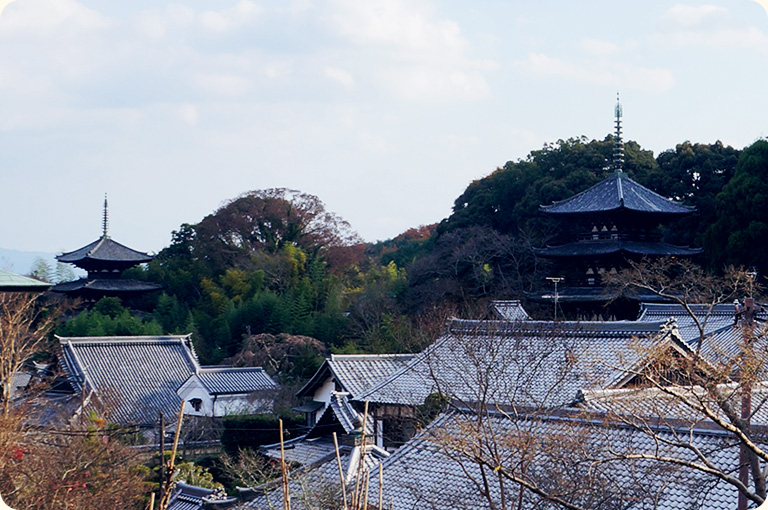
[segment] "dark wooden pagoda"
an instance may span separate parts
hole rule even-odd
[[[560,218],[573,229],[572,241],[563,244],[535,249],[536,255],[554,261],[553,275],[557,277],[559,286],[549,292],[529,296],[533,301],[553,303],[555,299],[567,316],[574,318],[593,318],[597,316],[625,319],[636,319],[640,301],[659,301],[652,293],[628,295],[613,301],[602,283],[602,275],[625,268],[628,260],[661,257],[693,257],[702,253],[701,249],[673,245],[662,241],[658,226],[695,212],[695,207],[687,206],[662,196],[642,186],[628,177],[622,170],[623,156],[621,137],[621,104],[616,104],[616,144],[614,152],[614,173],[594,186],[567,199],[540,207],[544,214]]]
[[[123,278],[123,272],[127,269],[152,260],[154,256],[125,246],[111,239],[108,233],[108,216],[107,201],[105,196],[103,226],[103,234],[99,239],[79,249],[56,256],[59,262],[72,264],[86,271],[88,276],[74,281],[57,284],[50,290],[88,301],[95,301],[103,297],[112,297],[129,298],[153,291],[160,290],[162,286],[152,283]]]

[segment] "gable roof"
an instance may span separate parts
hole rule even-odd
[[[312,396],[317,389],[324,384],[329,377],[333,377],[340,386],[342,391],[347,392],[354,397],[376,384],[407,364],[416,355],[412,354],[378,354],[344,355],[331,354],[307,383],[297,392],[296,397]]]
[[[212,395],[243,394],[251,393],[255,391],[270,390],[276,389],[278,385],[261,367],[239,368],[224,366],[220,367],[202,367],[189,377],[196,377],[207,391]]]
[[[689,214],[695,211],[695,207],[687,206],[664,197],[630,179],[623,171],[619,170],[590,188],[564,200],[555,202],[551,205],[539,206],[542,211],[549,214],[572,214],[595,213],[622,210],[670,215],[680,215]]]
[[[615,501],[621,508],[654,508],[660,510],[677,510],[681,508],[694,508],[706,510],[730,510],[736,506],[737,492],[733,486],[712,477],[671,465],[661,466],[644,460],[600,463],[601,458],[609,459],[615,451],[639,452],[652,454],[659,450],[690,461],[696,460],[695,453],[684,447],[675,447],[678,438],[671,430],[653,430],[671,444],[653,440],[650,431],[599,423],[575,416],[564,418],[556,416],[516,417],[513,413],[491,412],[484,419],[483,431],[490,432],[498,441],[485,446],[510,468],[515,466],[520,453],[508,446],[516,443],[508,438],[529,436],[555,444],[565,440],[564,448],[569,448],[567,441],[579,438],[592,462],[564,464],[556,449],[536,448],[525,477],[545,487],[547,481],[554,481],[552,469],[569,470],[558,475],[579,476],[571,470],[584,470],[584,480],[596,481],[594,489],[569,492],[565,486],[565,498],[600,496],[602,502]],[[424,431],[383,461],[383,504],[396,510],[420,508],[486,509],[492,507],[475,484],[486,480],[491,498],[499,505],[502,489],[495,476],[484,478],[479,466],[472,461],[471,452],[459,450],[462,443],[468,451],[477,444],[466,434],[479,426],[471,413],[448,412],[441,415]],[[738,449],[725,434],[715,434],[708,431],[689,430],[691,443],[727,472],[738,466]],[[547,508],[545,501],[525,490],[523,508]],[[368,497],[369,505],[378,507],[378,477],[371,477]],[[516,501],[521,492],[518,485],[505,481],[504,488],[507,501]],[[580,448],[573,452],[578,458]],[[549,488],[558,489],[550,483]]]
[[[123,424],[153,424],[157,419],[159,411],[168,416],[178,415],[181,400],[176,393],[177,388],[193,373],[199,368],[199,363],[192,349],[190,335],[182,336],[88,337],[58,337],[62,353],[61,362],[70,381],[77,390],[86,394],[93,391],[98,398],[112,410],[108,420]]]
[[[61,351],[60,361],[69,381],[78,393],[89,395],[92,391],[96,399],[102,402],[111,413],[107,419],[120,424],[147,425],[155,423],[160,412],[170,417],[178,414],[182,402],[176,391],[193,376],[197,377],[209,392],[216,395],[244,393],[265,389],[275,389],[276,383],[260,368],[200,367],[189,336],[172,336],[94,337],[58,337]]]
[[[354,399],[382,404],[421,405],[430,394],[438,392],[465,402],[514,403],[521,406],[540,407],[562,406],[574,402],[583,387],[600,387],[620,380],[625,373],[624,368],[640,361],[642,348],[658,343],[662,322],[616,321],[612,322],[474,321],[454,319],[440,338],[403,368]]]

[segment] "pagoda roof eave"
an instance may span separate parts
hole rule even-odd
[[[147,253],[135,250],[113,240],[106,235],[93,242],[85,246],[73,251],[60,254],[56,258],[59,262],[70,263],[77,265],[84,262],[119,263],[123,264],[128,263],[132,265],[148,262],[152,260],[154,256]]]
[[[561,258],[584,257],[604,256],[622,253],[627,255],[660,256],[693,257],[703,253],[703,249],[684,246],[678,246],[666,243],[658,242],[629,241],[621,240],[601,240],[591,241],[579,241],[557,246],[548,246],[544,248],[534,248],[534,254],[546,258]]]
[[[161,290],[162,286],[157,284],[129,279],[109,279],[87,278],[82,278],[70,282],[66,282],[55,285],[51,290],[54,292],[65,293],[81,293],[85,292],[100,293],[113,293],[117,294],[124,293],[140,293]]]
[[[665,215],[685,215],[693,213],[697,209],[693,206],[688,206],[664,197],[639,184],[630,178],[623,172],[619,170],[602,181],[589,188],[566,199],[547,205],[540,206],[540,211],[547,214],[564,215],[606,213],[624,210],[640,213],[647,213]]]

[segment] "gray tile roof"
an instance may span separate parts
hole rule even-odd
[[[55,258],[61,262],[79,264],[89,260],[103,262],[129,262],[137,264],[151,261],[154,257],[152,255],[132,249],[117,242],[106,236],[102,236],[101,238],[85,246],[73,251],[60,254]]]
[[[673,317],[677,323],[681,337],[684,341],[689,342],[697,340],[699,336],[698,329],[692,316],[680,304],[656,303],[642,303],[639,321],[663,321]],[[715,331],[734,324],[735,309],[733,304],[721,304],[715,305],[693,304],[689,306],[704,328],[706,334],[710,334]]]
[[[350,393],[353,397],[362,393],[369,388],[378,383],[408,363],[416,355],[410,354],[379,354],[345,355],[332,354],[323,364],[313,376],[311,380],[296,394],[300,397],[312,396],[317,387],[323,384],[328,377],[333,376],[343,391]]]
[[[510,414],[493,413],[485,418],[483,431],[494,433],[495,441],[485,442],[489,451],[480,450],[480,455],[497,454],[506,468],[519,467],[528,479],[551,491],[561,491],[564,499],[587,508],[614,508],[672,510],[684,509],[731,510],[736,506],[737,490],[716,478],[671,465],[647,460],[611,462],[611,452],[652,454],[660,448],[661,453],[690,461],[696,460],[692,451],[684,447],[660,444],[649,434],[642,431],[574,418],[515,419]],[[420,435],[408,442],[383,462],[383,507],[396,510],[425,509],[487,509],[492,507],[479,490],[484,484],[480,468],[469,459],[476,451],[471,433],[479,424],[472,415],[446,413],[438,418]],[[685,445],[688,439],[721,469],[733,474],[738,462],[738,449],[727,436],[701,431],[687,431],[691,435],[660,430],[659,437]],[[520,495],[519,486],[508,481],[502,487],[492,469],[486,468],[485,475],[489,485],[489,494],[496,508],[500,508],[502,489],[508,502],[517,502]],[[523,508],[562,508],[539,498],[530,491],[524,491]],[[372,476],[369,491],[369,504],[378,507],[378,478]],[[570,490],[568,482],[573,479],[592,481],[581,491]],[[515,438],[533,442],[536,446],[514,449]],[[530,457],[522,467],[520,453],[523,448]]]
[[[696,209],[668,199],[642,186],[631,179],[623,171],[618,171],[607,178],[590,188],[567,199],[545,206],[541,206],[541,210],[546,213],[555,214],[592,213],[612,211],[621,209],[638,212],[679,215],[692,213]]]
[[[202,510],[205,506],[205,502],[215,502],[215,509],[220,510],[232,507],[237,502],[236,498],[228,498],[222,488],[216,490],[194,486],[179,481],[173,488],[173,492],[166,510]]]
[[[513,321],[524,320],[529,320],[530,317],[519,300],[496,300],[491,301],[490,310],[501,320]]]
[[[663,423],[686,422],[698,424],[702,427],[717,427],[700,411],[685,404],[685,400],[701,405],[706,405],[710,411],[727,422],[727,418],[715,400],[701,388],[679,387],[669,387],[665,392],[655,388],[636,388],[584,391],[582,405],[591,410],[611,413],[616,416],[627,416],[636,421],[653,420]],[[751,393],[752,414],[750,418],[752,425],[768,426],[768,384],[756,384]],[[742,387],[735,385],[719,385],[718,389],[723,401],[728,402],[736,409],[741,409]]]
[[[209,393],[216,395],[225,394],[229,394],[250,393],[255,391],[272,390],[277,388],[277,384],[261,367],[245,368],[221,367],[202,367],[196,374]]]
[[[686,246],[678,246],[662,242],[638,241],[615,239],[605,239],[603,240],[583,240],[556,246],[548,246],[544,248],[534,248],[534,253],[543,257],[552,258],[569,258],[583,256],[602,256],[616,254],[651,256],[677,256],[688,257],[704,253],[702,248],[690,248]]]
[[[158,284],[123,278],[106,279],[96,278],[82,278],[69,282],[65,282],[55,285],[51,291],[64,293],[69,292],[88,291],[101,293],[118,292],[145,292],[163,289],[162,286]]]
[[[97,397],[112,411],[109,420],[122,424],[153,424],[158,418],[158,411],[168,416],[178,415],[181,401],[175,391],[200,366],[189,345],[189,336],[170,336],[165,337],[61,337],[59,340],[63,355],[61,360],[70,379],[81,391],[95,390]]]
[[[58,337],[61,350],[60,361],[65,372],[75,389],[88,395],[94,390],[96,401],[101,401],[110,411],[109,420],[119,424],[150,425],[156,422],[160,411],[166,416],[174,416],[178,414],[181,402],[176,391],[192,374],[196,374],[218,394],[248,392],[266,387],[273,388],[275,383],[260,369],[250,368],[201,367],[194,352],[189,335],[183,336],[132,337]]]
[[[290,441],[284,442],[283,448],[286,461],[301,465],[313,464],[326,458],[330,455],[335,455],[335,446],[331,437],[321,437],[307,440],[305,436],[301,436]],[[281,459],[280,444],[264,445],[260,450],[266,455],[275,459]]]
[[[626,368],[637,363],[641,356],[641,349],[657,342],[662,323],[629,321],[607,322],[561,322],[523,321],[517,322],[452,320],[445,334],[403,368],[355,399],[380,404],[421,405],[429,394],[438,392],[466,402],[481,401],[537,407],[563,406],[574,401],[582,388],[602,387],[619,379]]]
[[[306,465],[299,469],[289,470],[289,490],[291,497],[291,508],[295,510],[309,510],[321,508],[341,508],[341,484],[337,460],[334,447],[334,451],[311,465]],[[283,496],[279,483],[272,482],[262,486],[240,491],[244,502],[235,507],[239,509],[249,509],[270,510],[283,507]],[[388,456],[387,452],[373,445],[367,445],[364,463],[365,468],[375,477],[380,463]],[[354,449],[348,446],[340,446],[340,456],[343,474],[356,475],[359,457],[353,455]],[[347,488],[347,497],[349,498],[355,483],[348,483]]]

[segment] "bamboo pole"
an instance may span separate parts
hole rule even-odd
[[[288,483],[288,476],[286,462],[285,464],[283,423],[282,419],[279,419],[280,450],[281,452],[281,473],[282,479],[283,501],[283,510],[290,510],[291,507],[290,502],[290,495]]]
[[[378,510],[383,510],[383,465],[379,462],[379,476],[378,499]]]
[[[175,466],[175,462],[183,419],[184,413],[185,401],[182,400],[178,416],[171,457],[166,475],[167,479],[164,484],[165,491],[159,503],[158,510],[166,510],[167,507],[170,501],[172,490],[172,484],[174,476]]]
[[[368,506],[369,483],[370,481],[370,471],[366,470],[365,472],[364,479],[365,480],[364,485],[364,502],[362,508],[361,506],[362,510],[367,510]]]
[[[337,462],[339,473],[341,486],[341,490],[343,499],[343,509],[348,510],[347,502],[346,489],[345,485],[346,485],[341,461],[337,437],[336,432],[333,432],[333,437]]]
[[[186,402],[182,400],[178,418],[177,423],[172,450],[169,469],[169,477],[173,476],[173,472],[175,464],[175,460],[177,452],[183,418],[183,414],[185,403]]]
[[[153,492],[151,492],[150,497],[150,501],[149,510],[154,510],[155,502],[155,493]]]
[[[163,413],[159,412],[159,442],[160,468],[160,474],[159,495],[161,501],[164,496],[165,478],[166,478],[164,453],[165,447],[165,423]]]

